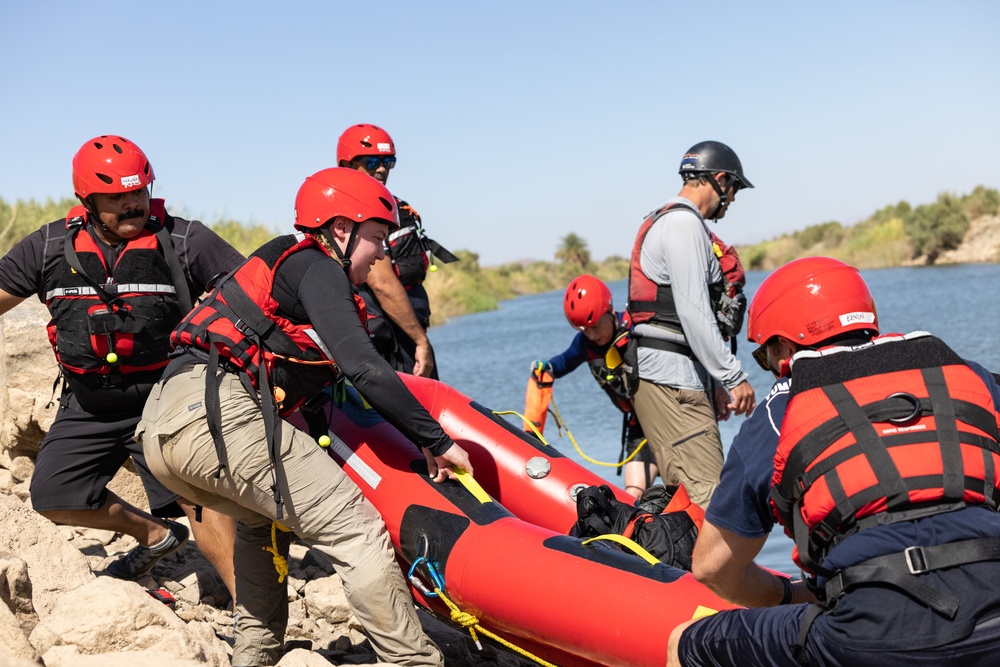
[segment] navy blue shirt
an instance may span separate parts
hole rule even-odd
[[[945,644],[969,636],[978,619],[1000,614],[1000,563],[992,561],[922,574],[921,581],[957,596],[961,601],[957,617],[951,622],[899,591],[881,586],[860,587],[844,597],[828,615],[830,636],[857,648],[876,650],[892,646],[894,641],[887,627],[907,627],[915,649]],[[741,537],[753,539],[767,535],[777,523],[768,501],[774,470],[773,461],[782,422],[788,402],[791,379],[783,378],[777,381],[766,398],[743,424],[728,452],[718,485],[706,514],[706,520]],[[1000,536],[1000,514],[978,506],[915,520],[874,527],[852,535],[831,550],[823,565],[833,571],[881,555],[901,552],[910,546],[931,546],[975,538]],[[1000,388],[992,375],[978,363],[966,362],[983,380],[993,396],[994,408],[1000,411]]]

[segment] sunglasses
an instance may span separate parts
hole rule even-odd
[[[768,342],[765,342],[765,344],[753,350],[751,354],[760,367],[769,373],[773,373],[773,370],[770,365],[768,357],[768,352],[767,350]]]
[[[396,156],[363,156],[356,158],[356,162],[369,171],[376,171],[383,164],[387,170],[391,170],[395,166],[396,160]]]

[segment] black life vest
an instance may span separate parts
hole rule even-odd
[[[611,342],[602,354],[599,347],[588,344],[586,350],[588,368],[599,385],[606,393],[615,405],[624,413],[629,413],[633,410],[631,400],[634,386],[630,384],[625,367],[622,362],[630,339],[631,320],[628,313],[615,314],[615,331]]]
[[[166,214],[162,199],[151,199],[148,224],[139,235],[126,241],[113,266],[109,268],[98,244],[85,229],[89,222],[85,207],[76,205],[67,215],[62,260],[45,285],[45,301],[52,317],[47,327],[49,340],[62,370],[76,375],[93,374],[107,377],[162,369],[167,363],[171,332],[191,305],[188,285],[165,223]]]
[[[415,210],[404,201],[396,198],[400,215],[400,227],[389,234],[385,242],[386,250],[395,272],[401,283],[408,290],[421,284],[425,280],[432,254],[446,264],[458,260],[455,256],[426,235],[421,223],[421,219]]]
[[[293,322],[278,313],[278,305],[272,294],[275,273],[288,257],[307,248],[323,248],[312,235],[295,234],[277,237],[254,252],[185,318],[172,334],[174,346],[187,346],[207,351],[216,350],[220,358],[237,370],[245,374],[254,388],[261,391],[261,373],[266,374],[266,383],[273,388],[277,408],[282,415],[288,414],[342,377],[341,371],[318,335],[310,325]],[[354,293],[354,298],[362,323],[366,320],[363,301]]]
[[[940,340],[924,332],[883,336],[864,346],[801,352],[793,358],[791,391],[774,460],[771,501],[777,519],[796,543],[794,559],[808,572],[825,574],[819,564],[832,546],[853,533],[875,525],[917,518],[966,506],[1000,507],[1000,415],[984,382],[963,360]]]
[[[633,325],[647,323],[663,327],[674,332],[684,333],[675,305],[670,285],[659,285],[646,276],[642,269],[640,260],[642,245],[653,224],[669,211],[681,208],[693,211],[700,216],[696,210],[686,204],[675,202],[666,205],[649,215],[640,226],[631,255],[629,275],[629,292],[628,311],[632,318]],[[706,229],[722,271],[723,279],[708,286],[711,304],[723,337],[734,340],[741,329],[747,305],[746,298],[742,291],[745,284],[745,273],[735,248],[726,245],[717,235]]]

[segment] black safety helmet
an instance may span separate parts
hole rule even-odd
[[[703,174],[726,173],[737,180],[739,184],[737,189],[750,188],[754,187],[744,175],[741,163],[737,155],[729,146],[717,141],[703,141],[691,147],[685,154],[680,164],[679,173],[685,181],[695,178]],[[714,219],[722,209],[727,200],[728,186],[724,192],[713,178],[710,183],[719,195],[721,200],[719,206],[713,214],[709,217]]]

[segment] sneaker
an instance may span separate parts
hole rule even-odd
[[[173,521],[167,521],[169,533],[167,537],[159,544],[153,547],[138,545],[122,557],[108,565],[105,569],[105,573],[118,579],[135,580],[150,572],[161,559],[177,551],[184,546],[189,537],[189,530],[183,525]]]

